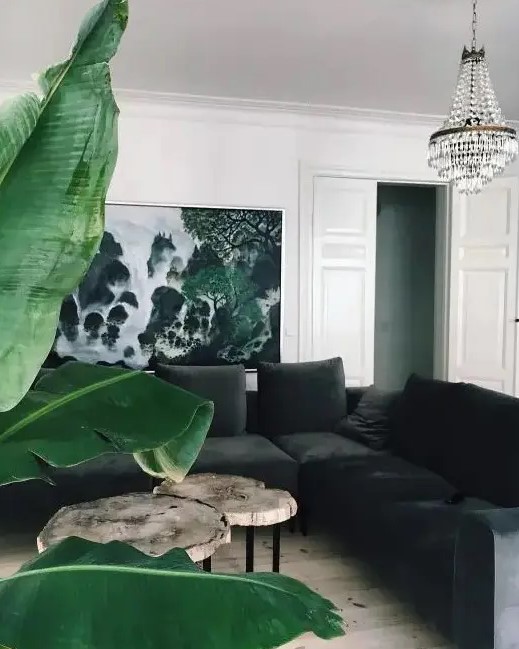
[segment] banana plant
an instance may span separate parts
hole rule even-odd
[[[133,453],[146,472],[157,477],[168,477],[176,481],[182,480],[193,464],[202,446],[212,419],[214,408],[212,403],[143,372],[73,362],[69,362],[42,377],[14,409],[0,414],[0,485],[33,479],[52,481],[51,468],[70,467],[106,453]]]
[[[112,649],[116,648],[133,649],[264,649],[280,646],[305,632],[312,632],[323,639],[343,635],[341,618],[333,605],[296,580],[274,573],[223,574],[203,572],[194,565],[183,550],[173,550],[161,557],[150,558],[130,546],[115,541],[104,545],[70,537],[26,565],[14,576],[0,581],[0,642],[15,649]]]
[[[5,103],[0,111],[0,411],[8,411],[21,400],[33,382],[53,343],[62,301],[79,283],[97,251],[104,229],[105,200],[117,158],[118,147],[117,132],[118,110],[111,88],[109,62],[116,52],[128,20],[128,0],[104,0],[91,11],[82,23],[77,41],[67,60],[44,71],[38,78],[43,97],[30,92]]]

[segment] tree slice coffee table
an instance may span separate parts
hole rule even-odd
[[[273,572],[279,572],[280,562],[280,540],[281,524],[297,514],[297,504],[291,494],[285,491],[270,489],[266,489],[264,483],[253,479],[235,476],[212,474],[196,474],[187,477],[182,483],[177,484],[167,480],[153,490],[155,494],[165,494],[195,499],[211,505],[224,514],[231,526],[246,526],[246,572],[254,571],[254,531],[257,526],[273,526]]]
[[[231,532],[230,524],[224,515],[209,504],[174,496],[159,496],[148,493],[137,493],[102,499],[62,508],[50,520],[38,537],[37,542],[38,549],[41,553],[50,546],[70,536],[75,536],[99,543],[118,541],[124,542],[151,556],[159,556],[174,548],[183,548],[194,562],[206,561],[219,546],[230,542]]]

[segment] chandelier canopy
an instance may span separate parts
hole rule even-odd
[[[506,165],[515,159],[518,153],[517,132],[505,122],[490,79],[484,48],[478,49],[476,38],[477,16],[477,0],[473,0],[472,45],[470,50],[464,47],[457,85],[449,115],[442,128],[432,135],[429,142],[428,161],[430,166],[438,171],[439,176],[442,180],[453,182],[462,193],[477,193],[497,175],[502,173]]]

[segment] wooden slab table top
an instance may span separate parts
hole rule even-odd
[[[221,512],[208,504],[186,498],[145,493],[135,493],[63,507],[50,520],[37,538],[38,551],[42,552],[50,546],[70,536],[75,536],[99,543],[114,541],[125,542],[150,556],[160,556],[174,548],[183,548],[194,562],[206,561],[219,546],[230,542],[231,530],[229,522]]]
[[[267,489],[263,482],[246,477],[206,473],[188,476],[182,483],[174,483],[167,480],[153,490],[155,494],[165,494],[194,499],[211,505],[224,514],[232,526],[243,526],[247,528],[246,537],[246,571],[253,571],[254,559],[254,528],[261,526],[273,526],[273,570],[278,573],[280,560],[280,525],[297,514],[297,503],[290,493],[275,489]]]

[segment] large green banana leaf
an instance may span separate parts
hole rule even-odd
[[[76,288],[97,250],[104,228],[104,208],[107,191],[117,159],[117,127],[118,109],[112,93],[108,63],[115,53],[127,23],[128,13],[127,0],[104,0],[88,14],[81,26],[77,42],[68,60],[45,71],[38,79],[45,96],[41,99],[34,94],[26,94],[4,104],[0,109],[0,410],[8,410],[18,403],[31,385],[53,343],[61,304],[64,297]]]
[[[207,573],[200,570],[191,562],[183,550],[175,550],[158,558],[147,557],[134,548],[118,542],[101,545],[77,538],[69,538],[26,565],[14,576],[0,581],[0,642],[16,649],[267,649],[277,647],[306,632],[312,632],[325,639],[343,635],[342,622],[333,604],[300,583],[284,575],[252,573],[246,575]]]
[[[35,478],[46,479],[48,466],[69,467],[108,452],[134,453],[156,449],[161,461],[155,464],[155,474],[160,477],[169,477],[177,481],[183,479],[199,453],[212,419],[214,408],[212,403],[143,372],[73,362],[69,362],[41,378],[14,409],[0,414],[0,485]]]

